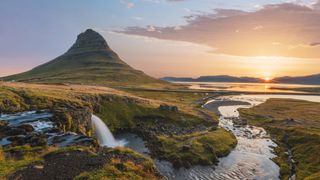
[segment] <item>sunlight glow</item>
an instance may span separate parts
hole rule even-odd
[[[266,82],[270,82],[271,80],[271,78],[269,77],[265,77],[264,80]]]

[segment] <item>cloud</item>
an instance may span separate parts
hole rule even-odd
[[[255,30],[260,30],[264,28],[264,26],[260,25],[258,26],[256,26],[252,29]]]
[[[314,42],[309,45],[311,46],[320,46],[320,42]]]
[[[157,29],[153,26],[148,26],[146,30],[149,32],[155,32],[156,30]]]
[[[129,9],[130,9],[134,7],[136,5],[134,3],[127,1],[123,0],[119,1],[122,2],[120,3],[124,5]]]
[[[273,4],[264,6],[256,11],[252,12],[230,9],[215,9],[211,14],[201,14],[186,16],[185,18],[187,22],[185,25],[164,27],[149,26],[145,28],[141,27],[129,27],[122,31],[122,33],[151,37],[169,40],[183,41],[207,45],[215,49],[212,53],[242,56],[279,56],[309,58],[320,58],[320,45],[316,42],[320,42],[320,1],[311,6],[301,5],[294,3]]]
[[[143,18],[138,16],[133,16],[135,17],[129,17],[134,20],[141,21],[143,20]]]

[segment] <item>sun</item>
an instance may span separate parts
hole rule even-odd
[[[266,82],[270,82],[271,80],[271,78],[269,77],[265,77],[264,80]]]

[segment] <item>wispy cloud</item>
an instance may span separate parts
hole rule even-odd
[[[133,8],[135,5],[134,3],[124,0],[121,0],[120,3],[121,3],[127,7],[129,9]]]
[[[296,2],[289,3],[266,5],[254,12],[248,12],[239,10],[225,9],[216,9],[213,13],[207,14],[201,14],[191,15],[186,17],[187,24],[180,26],[161,27],[149,26],[145,28],[141,27],[129,27],[121,32],[123,33],[151,37],[170,40],[184,41],[207,45],[213,48],[215,53],[242,56],[279,56],[309,58],[320,58],[320,46],[318,42],[320,42],[320,2],[310,5],[300,4]]]

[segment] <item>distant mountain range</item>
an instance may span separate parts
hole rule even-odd
[[[110,48],[104,38],[98,33],[91,29],[89,29],[78,35],[77,40],[67,52],[60,56],[46,63],[26,72],[2,78],[5,81],[31,82],[38,83],[70,83],[96,85],[113,85],[117,86],[128,85],[163,84],[170,84],[168,83],[151,77],[140,71],[133,68],[120,59],[118,55]]]
[[[166,77],[160,78],[163,80],[173,82],[232,82],[251,83],[259,83],[264,82],[264,80],[259,78],[247,77],[239,77],[224,75],[219,75],[217,76],[200,76],[199,78],[181,77]],[[278,77],[271,80],[270,82],[275,83],[305,84],[316,85],[320,85],[320,74],[316,74],[312,75],[295,77],[291,77],[287,76],[285,77]]]

